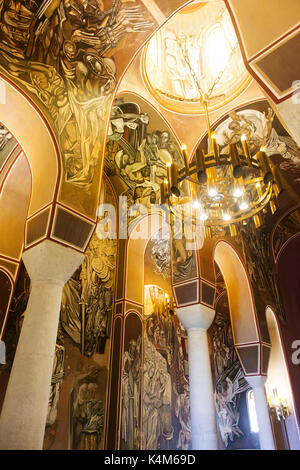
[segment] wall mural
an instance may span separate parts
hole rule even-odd
[[[0,172],[9,154],[12,149],[17,143],[13,137],[5,127],[0,124]]]
[[[141,34],[141,41],[155,25],[150,15],[140,1],[108,0],[58,0],[38,2],[32,0],[0,2],[0,69],[7,74],[31,96],[50,118],[59,141],[64,167],[65,181],[89,194],[94,187],[98,190],[95,180],[99,180],[101,157],[110,103],[117,83],[117,67],[114,59],[126,36]],[[133,47],[132,53],[137,49]]]
[[[77,378],[70,397],[70,434],[71,448],[77,450],[97,450],[102,439],[104,426],[105,408],[104,410],[103,397],[103,381],[105,377],[101,368],[96,366],[91,368],[90,372],[82,375]]]
[[[280,173],[287,184],[289,195],[293,198],[300,190],[300,150],[284,128],[266,100],[262,100],[249,104],[231,112],[212,127],[217,137],[217,141],[220,146],[220,153],[225,155],[229,154],[229,144],[236,143],[242,153],[241,136],[246,134],[251,154],[255,154],[264,144],[266,153],[274,165],[280,169]],[[256,230],[251,222],[239,228],[239,240],[253,287],[260,297],[264,297],[266,293],[270,292],[268,301],[274,304],[274,308],[280,318],[284,321],[285,318],[278,289],[278,282],[272,258],[272,248],[269,234],[262,230]],[[214,228],[213,235],[219,237],[228,235],[224,228]],[[207,135],[199,145],[207,151]],[[260,322],[265,324],[264,319],[259,318]],[[260,302],[259,297],[256,302]]]
[[[168,302],[166,295],[172,296],[171,282],[170,255],[171,251],[170,242],[170,230],[163,229],[151,237],[145,252],[144,321],[144,346],[143,401],[143,430],[142,449],[188,450],[191,446],[191,427],[189,405],[189,387],[187,341],[187,334],[176,316],[168,314],[167,308]]]
[[[164,290],[154,285],[145,285],[144,334],[144,381],[143,404],[143,448],[148,450],[157,449],[179,449],[186,450],[190,448],[191,442],[191,427],[189,409],[189,389],[187,359],[187,335],[177,318],[166,314],[165,309],[166,302]]]
[[[194,241],[193,237],[192,239],[193,233],[189,236],[186,227],[186,223],[184,232],[182,221],[177,218],[174,218],[173,232],[172,237],[172,270],[173,282],[176,283],[188,280],[197,277],[198,272],[197,269],[197,264],[196,251],[190,246],[189,248],[189,243]]]
[[[70,448],[77,450],[94,450],[103,448],[104,442],[104,428],[109,349],[116,265],[117,244],[116,240],[104,239],[99,239],[96,231],[85,254],[85,259],[81,266],[64,287],[62,298],[61,313],[58,334],[58,342],[52,380],[46,431],[44,445],[48,449]],[[115,204],[114,195],[105,178],[101,198],[106,203]]]
[[[105,158],[105,171],[110,176],[118,176],[123,185],[123,194],[128,197],[128,204],[143,204],[149,208],[153,204],[159,204],[160,185],[167,176],[166,164],[173,160],[180,169],[183,165],[181,152],[179,146],[167,130],[158,130],[155,126],[159,126],[159,120],[156,113],[150,108],[151,115],[142,109],[140,104],[141,100],[134,102],[127,102],[123,97],[114,102],[108,134]],[[166,124],[160,123],[164,128]],[[144,108],[148,108],[144,103]]]
[[[258,433],[251,433],[250,429],[247,405],[246,395],[250,387],[245,378],[239,361],[234,348],[227,295],[225,294],[220,297],[216,307],[216,314],[213,322],[208,331],[211,347],[211,359],[216,410],[217,426],[220,439],[221,448],[226,449],[244,449],[259,448]]]
[[[121,439],[120,448],[123,450],[136,450],[141,449],[141,415],[142,411],[141,407],[142,395],[141,389],[142,377],[142,321],[136,313],[132,312],[128,314],[125,321],[124,346],[122,368],[122,391],[121,414]]]

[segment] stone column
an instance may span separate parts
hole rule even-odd
[[[80,265],[85,256],[73,250],[48,240],[47,240],[23,253],[23,258],[24,263],[31,280],[31,291],[27,308],[8,385],[0,419],[0,449],[12,449],[37,450],[42,449],[45,429],[52,372],[60,311],[62,291],[65,283]]]
[[[259,437],[261,450],[276,450],[269,413],[269,409],[266,397],[265,390],[264,386],[267,378],[266,376],[247,376],[246,379],[253,390],[254,396],[257,419],[259,431]]]
[[[208,348],[207,331],[214,318],[215,310],[203,305],[199,304],[192,306],[179,308],[176,312],[179,319],[187,331],[188,335],[189,370],[190,390],[190,405],[192,436],[192,446],[193,450],[213,450],[218,449],[218,443],[216,423],[216,416],[213,389],[211,367]]]

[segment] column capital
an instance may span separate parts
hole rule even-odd
[[[84,254],[80,253],[73,249],[49,240],[45,240],[24,252],[22,258],[27,271],[32,283],[52,283],[59,284],[63,287],[64,285],[84,260]]]
[[[205,305],[201,304],[193,305],[176,309],[176,313],[179,319],[187,331],[194,329],[200,329],[207,330],[210,326],[213,321],[215,314],[215,310]]]

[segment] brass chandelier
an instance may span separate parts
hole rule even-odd
[[[229,227],[231,236],[237,236],[237,227],[239,223],[246,224],[247,219],[252,218],[257,228],[262,225],[261,211],[265,211],[268,204],[272,214],[279,208],[277,198],[283,189],[278,171],[269,160],[263,146],[255,155],[251,155],[246,137],[242,135],[239,143],[229,143],[228,155],[221,154],[216,138],[216,134],[211,131],[208,110],[208,95],[201,95],[201,101],[205,109],[207,124],[208,144],[208,154],[198,147],[196,151],[194,161],[189,163],[185,145],[182,145],[182,152],[184,160],[184,166],[180,171],[175,163],[167,164],[167,177],[161,185],[161,204],[167,204],[174,215],[183,219],[181,208],[184,203],[192,204],[193,209],[191,218],[193,224],[204,224],[206,236],[211,237],[213,227]],[[189,181],[190,195],[182,195],[182,186],[184,181]]]

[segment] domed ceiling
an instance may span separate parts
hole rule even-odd
[[[173,16],[152,38],[144,50],[142,64],[143,76],[148,89],[159,103],[170,110],[188,114],[202,112],[202,107],[199,101],[201,94],[207,94],[210,100],[209,105],[210,109],[215,109],[230,101],[242,91],[250,81],[250,77],[245,68],[236,35],[228,12],[223,2],[195,2]]]

